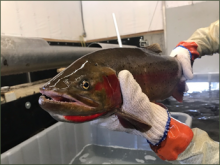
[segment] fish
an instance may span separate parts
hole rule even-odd
[[[144,48],[113,48],[96,51],[83,56],[75,61],[40,88],[42,94],[39,98],[39,105],[55,119],[62,122],[79,123],[86,122],[100,118],[105,118],[115,114],[122,125],[126,128],[136,129],[142,132],[149,130],[151,128],[151,124],[147,121],[142,121],[136,117],[125,113],[121,109],[123,102],[120,85],[117,75],[121,70],[128,70],[140,86],[142,90],[142,92],[146,94],[151,102],[158,102],[158,100],[163,100],[171,96],[172,96],[181,103],[185,89],[185,81],[181,80],[183,72],[180,64],[175,57],[170,57],[165,55],[161,55],[161,50],[158,44],[154,44]]]

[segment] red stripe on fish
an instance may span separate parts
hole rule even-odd
[[[95,115],[83,116],[64,116],[65,119],[69,121],[78,122],[84,122],[92,120],[96,118],[105,114],[107,112],[102,112],[104,113],[93,114]]]
[[[119,81],[117,77],[113,74],[114,75],[103,76],[103,82],[100,82],[96,84],[95,89],[96,90],[100,91],[104,89],[106,92],[107,96],[109,100],[110,101],[112,102],[115,108],[119,108],[121,106],[122,102],[121,92],[120,87]]]

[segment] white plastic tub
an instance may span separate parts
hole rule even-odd
[[[144,138],[129,134],[126,133],[107,130],[99,127],[90,125],[90,123],[76,124],[58,122],[52,126],[39,133],[11,149],[2,154],[1,155],[1,163],[4,164],[69,164],[78,154],[83,152],[83,147],[85,150],[85,146],[93,145],[110,146],[116,146],[134,150],[144,150],[149,153],[152,152],[147,142]],[[192,118],[188,115],[183,113],[171,112],[171,115],[178,120],[191,126]],[[158,157],[153,163],[163,163]],[[137,163],[141,163],[142,160],[136,159]],[[161,161],[157,162],[156,160]]]

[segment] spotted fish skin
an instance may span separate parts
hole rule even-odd
[[[171,57],[163,55],[159,55],[159,54],[147,49],[143,48],[115,48],[111,49],[108,49],[95,52],[97,53],[92,53],[88,55],[81,59],[83,63],[86,59],[92,63],[109,67],[116,71],[116,75],[123,70],[127,70],[132,73],[132,74],[141,87],[143,92],[149,97],[150,101],[154,101],[161,100],[165,99],[172,95],[176,91],[174,91],[179,82],[182,75],[182,70],[180,65],[176,58]],[[180,93],[184,92],[183,89]]]
[[[41,107],[49,113],[58,121],[72,122],[76,123],[85,122],[101,117],[106,117],[113,114],[118,115],[123,123],[129,122],[129,127],[133,125],[135,129],[144,130],[143,127],[145,124],[147,129],[151,128],[149,123],[140,121],[134,117],[119,113],[123,102],[119,81],[117,76],[120,71],[127,70],[132,74],[144,93],[148,96],[150,101],[154,102],[165,99],[173,95],[177,100],[181,102],[183,97],[183,93],[185,90],[185,82],[181,82],[182,70],[180,65],[176,58],[158,54],[161,51],[155,51],[155,46],[153,51],[149,48],[117,48],[105,49],[88,54],[78,59],[40,88],[42,94],[53,99],[49,100],[42,96],[39,99],[39,103]],[[83,89],[82,84],[87,81],[89,85],[88,89]]]

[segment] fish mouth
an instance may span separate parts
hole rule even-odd
[[[62,94],[52,91],[45,91],[41,90],[40,92],[44,95],[40,96],[39,101],[38,101],[42,109],[43,109],[49,113],[52,117],[59,121],[71,122],[78,123],[89,121],[95,119],[108,113],[108,111],[103,111],[103,109],[98,106],[99,104],[95,102],[90,99],[84,98],[86,97],[77,96],[77,98],[81,98],[85,102],[80,101],[74,97],[70,96],[66,94]]]

